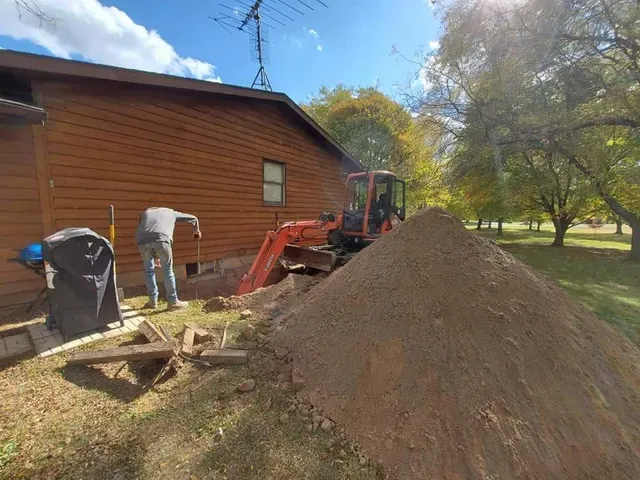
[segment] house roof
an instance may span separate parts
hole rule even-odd
[[[353,168],[360,171],[365,169],[363,165],[354,158],[318,124],[297,105],[290,97],[283,93],[272,92],[237,86],[149,72],[51,57],[7,50],[0,50],[0,69],[5,68],[47,74],[86,78],[160,87],[196,92],[202,92],[228,96],[232,96],[279,102],[283,103],[293,111],[340,159],[349,162]]]

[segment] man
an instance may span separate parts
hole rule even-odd
[[[165,207],[153,207],[144,211],[141,215],[136,234],[136,239],[143,261],[143,268],[149,301],[144,307],[154,309],[158,307],[158,289],[155,276],[155,258],[159,259],[160,265],[163,270],[168,306],[168,310],[186,308],[189,303],[178,300],[173,265],[172,247],[174,227],[176,222],[186,222],[191,223],[193,231],[193,237],[199,240],[201,236],[198,219],[193,215],[181,213]]]

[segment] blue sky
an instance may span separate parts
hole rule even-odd
[[[217,1],[188,0],[37,0],[43,11],[55,18],[55,24],[41,26],[25,11],[19,19],[12,0],[0,0],[0,47],[182,75],[245,86],[249,86],[259,66],[250,59],[249,37],[239,32],[229,34],[207,17],[223,12]],[[298,102],[305,101],[323,85],[333,86],[341,83],[356,86],[378,85],[381,90],[393,94],[415,74],[416,67],[391,51],[394,45],[405,55],[412,56],[438,38],[438,23],[427,0],[323,0],[330,8],[325,8],[315,0],[303,0],[314,7],[313,12],[294,0],[286,1],[305,13],[303,17],[280,3],[279,8],[295,19],[270,31],[268,74],[274,90],[285,92]],[[242,8],[236,0],[219,0],[225,4]]]

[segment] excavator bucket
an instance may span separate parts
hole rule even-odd
[[[284,249],[281,258],[296,264],[302,264],[308,267],[314,268],[318,270],[329,272],[334,269],[336,261],[336,257],[334,253],[329,251],[304,247],[288,244]]]

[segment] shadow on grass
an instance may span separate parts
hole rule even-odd
[[[64,379],[82,388],[90,390],[99,390],[126,403],[130,403],[142,395],[146,392],[144,386],[152,380],[162,367],[157,362],[131,362],[129,365],[130,371],[134,372],[139,383],[133,383],[126,379],[115,377],[108,377],[101,371],[90,366],[84,365],[66,365],[58,370]]]

